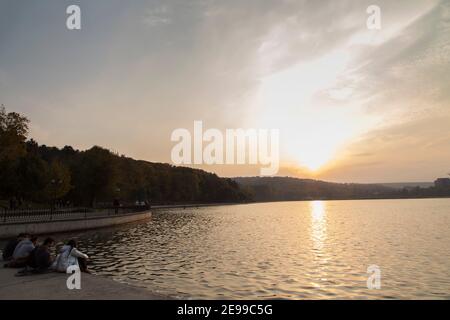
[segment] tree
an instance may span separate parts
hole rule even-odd
[[[53,161],[50,165],[37,154],[29,153],[25,157],[21,158],[16,175],[17,179],[16,184],[18,185],[17,190],[16,197],[40,203],[51,203],[65,196],[69,191],[71,187],[70,183],[71,179],[70,173],[67,167],[58,161]]]
[[[98,200],[111,200],[118,189],[117,182],[118,181],[116,156],[112,154],[109,150],[96,146],[82,153],[81,160],[80,175],[77,182],[78,182],[77,187],[82,189],[83,197],[85,201],[87,200],[89,205],[94,206]]]
[[[44,195],[45,199],[54,201],[62,198],[70,191],[71,187],[71,177],[69,169],[65,165],[55,159],[50,165],[48,169],[46,184],[44,191]]]
[[[27,137],[29,120],[25,117],[13,112],[7,113],[3,105],[0,108],[0,182],[0,198],[18,196],[20,186],[16,175],[20,160],[20,159],[26,155],[26,151],[25,142]]]
[[[49,172],[48,164],[37,154],[29,153],[21,159],[18,166],[16,175],[18,183],[16,197],[25,199],[36,202],[43,202],[50,199],[47,199],[45,190],[49,181],[48,171]]]
[[[7,113],[3,104],[0,108],[0,161],[12,161],[24,155],[26,150],[25,147],[25,142],[27,138],[29,121],[26,117],[14,112]]]

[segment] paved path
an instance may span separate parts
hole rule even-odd
[[[78,299],[83,300],[113,300],[117,299],[122,300],[164,300],[168,298],[161,295],[155,294],[145,289],[134,287],[117,282],[111,279],[89,274],[81,274],[81,290],[67,290],[66,281],[69,275],[60,273],[52,273],[19,277],[14,276],[18,270],[3,268],[3,263],[0,258],[0,300],[10,299],[27,300],[33,299],[42,300],[74,300]]]

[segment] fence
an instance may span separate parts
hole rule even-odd
[[[121,215],[142,212],[149,210],[149,206],[119,206],[117,207],[91,208],[65,208],[43,209],[15,209],[17,210],[3,209],[0,212],[0,224],[13,223],[19,223],[42,222],[66,220],[72,220],[74,219],[79,220],[97,217],[105,217],[115,215]]]

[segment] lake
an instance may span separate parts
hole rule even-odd
[[[287,202],[180,209],[157,210],[148,222],[78,234],[79,247],[93,258],[92,269],[98,274],[109,276],[119,281],[147,288],[152,291],[175,297],[209,299],[396,299],[450,299],[450,199],[420,199],[414,200],[378,200]],[[381,271],[380,289],[367,289],[367,268],[374,265]]]

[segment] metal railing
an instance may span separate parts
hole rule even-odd
[[[104,217],[116,215],[120,215],[144,212],[149,210],[149,206],[119,206],[117,207],[89,208],[84,207],[72,208],[60,208],[38,209],[0,209],[0,224],[13,223],[47,222],[58,220],[72,220],[74,219],[79,220],[93,218]]]

